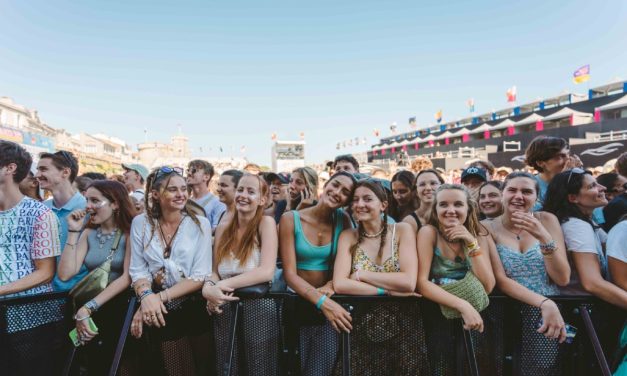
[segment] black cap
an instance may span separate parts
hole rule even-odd
[[[487,181],[486,171],[484,169],[476,167],[470,167],[464,170],[463,171],[461,177],[461,182],[463,182],[468,178],[474,176],[478,177],[479,178],[483,181]]]
[[[266,180],[270,183],[273,181],[278,179],[283,184],[288,184],[290,180],[291,176],[291,174],[286,172],[282,172],[278,173],[271,172],[266,175]]]

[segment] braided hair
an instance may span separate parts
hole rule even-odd
[[[385,190],[380,183],[366,179],[358,182],[355,186],[355,190],[360,187],[363,187],[371,190],[380,201],[387,203],[388,199]],[[375,261],[379,264],[381,263],[382,256],[387,234],[388,230],[387,222],[388,218],[387,210],[383,212],[382,225],[382,230],[379,248]],[[359,222],[357,230],[358,232],[358,241],[350,247],[351,258],[354,258],[357,250],[364,238],[365,231],[361,222]]]

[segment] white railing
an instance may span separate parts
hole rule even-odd
[[[594,137],[594,141],[607,141],[622,140],[626,140],[627,138],[627,130],[622,130],[618,131],[612,131],[600,133]]]

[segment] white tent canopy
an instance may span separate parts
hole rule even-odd
[[[544,118],[543,117],[535,113],[532,114],[514,123],[515,126],[520,126],[524,125],[535,124],[538,120],[542,120]]]
[[[492,129],[489,124],[485,123],[474,129],[469,132],[471,134],[479,133]]]
[[[495,130],[507,128],[515,124],[515,122],[509,119],[506,119],[490,127],[490,130]]]
[[[449,138],[454,135],[454,134],[447,130],[448,131],[443,132],[443,133],[436,137],[437,140],[442,139]]]
[[[614,101],[604,105],[596,108],[596,110],[604,111],[611,110],[619,108],[627,107],[627,95],[624,96]]]
[[[562,119],[568,117],[572,115],[584,117],[592,117],[592,114],[576,111],[570,108],[566,107],[550,115],[545,117],[543,120],[545,121],[549,121]]]

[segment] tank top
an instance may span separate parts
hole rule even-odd
[[[533,246],[523,253],[501,244],[496,244],[496,249],[499,254],[502,263],[507,276],[532,291],[542,295],[559,295],[559,290],[555,284],[551,283],[544,264],[544,258],[540,250],[540,246],[539,242],[535,242]]]
[[[360,246],[357,247],[352,265],[352,272],[360,270],[375,272],[384,272],[388,273],[393,272],[400,272],[400,267],[398,253],[398,241],[396,240],[395,233],[396,225],[394,224],[393,226],[391,242],[391,256],[380,265],[375,263],[374,261],[370,259]]]
[[[343,228],[343,209],[336,209],[333,215],[335,226],[333,230],[332,241],[326,245],[318,246],[311,244],[304,234],[300,218],[299,211],[292,211],[294,219],[294,228],[295,248],[297,263],[297,268],[302,270],[323,271],[329,270],[329,262],[331,259],[331,255],[336,253],[337,249],[337,242],[340,234]]]
[[[417,227],[417,232],[421,229],[422,225],[422,224],[418,216],[415,212],[411,212],[410,215],[416,221]]]
[[[260,266],[260,252],[259,248],[254,248],[252,252],[245,264],[241,264],[239,260],[235,258],[232,252],[230,253],[230,257],[222,260],[218,266],[218,272],[221,279],[224,279],[239,275],[249,271]]]
[[[88,249],[83,263],[88,270],[91,271],[100,266],[110,254],[115,236],[110,236],[102,246],[101,245],[96,235],[97,231],[94,229],[89,232],[87,236]],[[111,264],[111,268],[109,276],[109,283],[110,283],[121,276],[123,272],[126,243],[126,236],[122,233],[120,240],[119,245],[113,256]]]
[[[452,260],[444,257],[439,249],[436,245],[434,248],[434,255],[431,266],[431,278],[434,283],[439,284],[447,283],[442,279],[460,280],[464,278],[466,274],[471,268],[471,264],[469,258]]]

